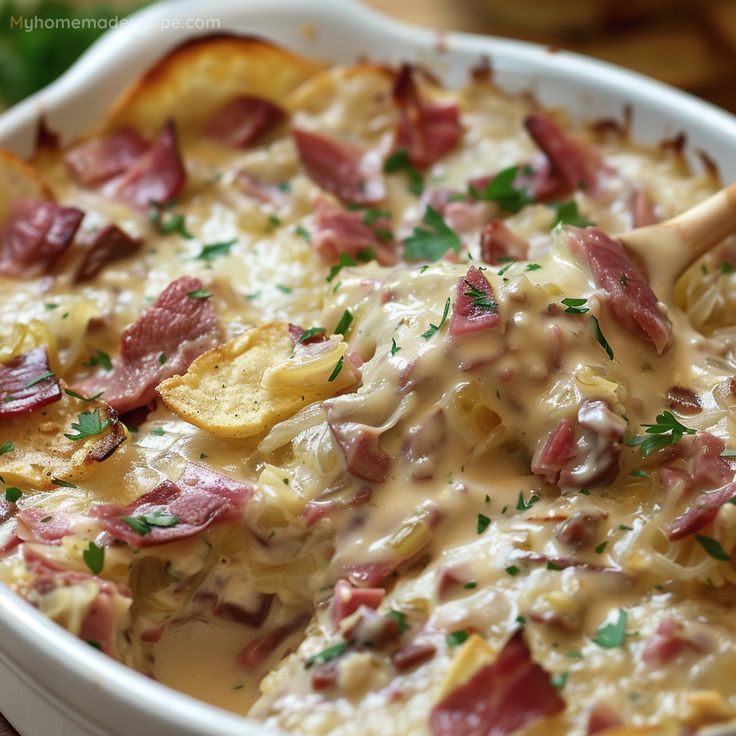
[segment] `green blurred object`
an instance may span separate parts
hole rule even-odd
[[[36,3],[20,2],[16,0],[0,0],[0,109],[14,104],[51,82],[63,72],[105,31],[111,19],[121,17],[132,11],[127,7],[125,12],[105,7],[73,8],[68,4],[59,0],[42,0]],[[75,19],[92,19],[104,21],[95,27],[93,23],[74,28],[67,22]],[[24,26],[19,24],[19,18],[23,19]]]

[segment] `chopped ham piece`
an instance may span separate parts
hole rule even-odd
[[[75,284],[93,279],[108,263],[128,257],[139,250],[141,246],[141,241],[128,235],[124,230],[113,224],[109,224],[96,232],[91,239],[85,246],[85,253],[75,275]]]
[[[165,480],[127,506],[95,503],[90,508],[90,516],[100,520],[101,526],[115,539],[123,541],[135,548],[149,547],[194,536],[213,524],[237,520],[242,517],[242,509],[252,495],[253,488],[222,475],[203,465],[188,462],[180,478],[176,482]],[[131,526],[122,517],[131,517],[139,521]],[[140,530],[147,530],[142,534],[135,530],[133,526]]]
[[[702,405],[698,396],[695,392],[688,388],[680,386],[673,386],[667,393],[667,403],[669,408],[677,413],[689,416],[699,414],[702,410]]]
[[[217,112],[206,125],[205,132],[226,145],[238,148],[245,148],[256,143],[264,136],[282,123],[287,118],[284,110],[272,102],[263,98],[249,95],[243,95],[234,98]]]
[[[375,610],[381,603],[385,595],[385,589],[368,587],[358,588],[354,587],[348,580],[338,580],[335,586],[331,609],[332,620],[337,623],[356,611],[361,605]]]
[[[553,169],[565,182],[568,194],[581,188],[594,197],[598,190],[600,174],[608,169],[598,150],[577,140],[564,131],[546,114],[539,112],[530,115],[524,120],[524,124],[531,137],[547,157]]]
[[[149,143],[134,130],[129,128],[121,128],[101,137],[90,140],[74,147],[65,155],[65,164],[75,181],[85,187],[94,187],[126,172],[149,148]]]
[[[452,336],[468,334],[486,330],[496,327],[499,322],[498,306],[490,284],[478,267],[471,266],[465,276],[459,279],[456,289],[456,294],[449,326],[449,331]]]
[[[288,330],[291,340],[295,347],[298,344],[311,344],[323,342],[327,339],[326,331],[319,332],[315,333],[303,340],[300,340],[306,331],[301,326],[290,323],[288,325]]]
[[[517,235],[500,219],[493,219],[486,225],[481,234],[480,241],[480,254],[482,262],[497,266],[504,259],[525,260],[528,254],[529,244],[527,240]]]
[[[664,456],[673,459],[659,470],[659,479],[665,488],[672,489],[679,483],[683,483],[683,490],[689,492],[696,490],[719,488],[734,478],[734,472],[727,460],[720,455],[725,450],[725,442],[711,433],[699,431],[694,435],[686,436],[675,446],[661,451]]]
[[[185,276],[178,279],[169,285],[150,308],[146,310],[122,335],[120,355],[113,372],[93,376],[79,384],[78,389],[83,395],[95,395],[102,390],[106,402],[119,412],[124,413],[149,403],[155,398],[155,387],[163,380],[173,375],[184,373],[193,360],[220,342],[220,331],[216,314],[208,298],[193,298],[188,295],[203,287],[198,278]],[[167,357],[162,365],[161,354]]]
[[[358,211],[347,211],[320,200],[315,213],[312,229],[312,238],[315,248],[326,263],[332,265],[337,263],[341,254],[345,253],[357,262],[374,258],[382,265],[386,266],[395,264],[397,260],[397,246],[390,233],[390,221],[380,218],[368,225],[364,221],[366,214]]]
[[[608,305],[615,319],[631,333],[649,339],[659,354],[663,353],[670,344],[672,328],[670,321],[660,307],[656,296],[619,241],[614,240],[597,228],[588,227],[584,229],[566,226],[566,235],[573,253],[584,258],[593,275],[595,282],[608,296]]]
[[[672,541],[680,540],[698,532],[714,520],[722,506],[736,497],[736,481],[733,481],[718,489],[704,492],[694,499],[693,504],[670,524],[668,537]]]
[[[592,736],[597,733],[622,725],[622,721],[613,708],[603,701],[596,701],[589,712],[586,732],[586,736]]]
[[[34,278],[47,272],[71,244],[84,215],[82,211],[73,207],[62,206],[52,202],[20,199],[11,203],[10,214],[0,231],[0,274],[13,278],[22,279]]]
[[[179,194],[186,182],[186,172],[179,153],[176,133],[173,121],[168,121],[148,151],[133,162],[119,179],[115,180],[111,193],[117,199],[141,210],[147,210],[153,205],[164,205]]]
[[[237,658],[238,664],[247,668],[255,668],[260,666],[294,633],[302,628],[308,621],[308,616],[299,616],[292,621],[277,627],[269,632],[251,641],[239,654]]]
[[[52,512],[36,507],[29,507],[18,510],[17,519],[20,523],[17,528],[17,534],[22,541],[47,544],[51,545],[60,544],[62,538],[73,532],[71,520],[65,513],[58,511]]]
[[[301,129],[293,129],[293,135],[301,162],[311,180],[346,203],[359,204],[372,204],[381,201],[385,196],[385,186],[380,173],[380,163],[375,152],[366,152],[349,144],[340,142],[318,133]]]
[[[345,456],[348,471],[358,477],[376,483],[383,483],[387,476],[391,461],[390,456],[379,447],[379,434],[377,430],[350,422],[334,421],[332,417],[333,411],[331,407],[328,411],[328,423],[335,438]]]
[[[34,410],[55,402],[63,398],[59,379],[53,374],[43,378],[49,371],[49,362],[45,347],[39,347],[16,357],[4,364],[0,364],[0,420],[28,413]]]
[[[482,667],[468,680],[451,692],[433,708],[430,714],[430,731],[433,736],[503,736],[519,729],[540,718],[553,715],[564,710],[565,704],[542,667],[533,661],[523,637],[523,633],[520,629],[508,641],[494,663]]]
[[[602,518],[602,514],[586,511],[580,511],[575,513],[571,516],[558,527],[555,533],[556,538],[562,543],[571,548],[577,550],[583,549],[590,546],[592,541],[596,539],[597,527]]]
[[[658,626],[655,633],[645,641],[641,651],[641,658],[646,664],[659,667],[670,663],[688,651],[702,652],[708,643],[701,638],[685,636],[683,625],[672,619],[664,619]]]
[[[394,150],[407,150],[410,164],[420,170],[429,167],[445,154],[456,147],[462,136],[459,109],[456,104],[437,104],[422,100],[414,80],[412,67],[404,63],[397,78],[393,91],[394,100],[399,112],[399,120],[396,132]]]
[[[436,653],[436,647],[429,643],[415,643],[403,647],[395,652],[391,657],[392,663],[398,672],[404,672],[414,668],[432,659]]]
[[[569,419],[563,419],[554,430],[550,432],[544,440],[539,443],[532,458],[531,465],[532,472],[543,477],[550,483],[556,483],[562,469],[567,466],[574,454],[574,433]]]
[[[267,594],[255,592],[252,601],[239,603],[228,601],[218,603],[213,607],[212,612],[216,617],[244,624],[256,628],[262,626],[266,619],[273,603],[274,594]]]
[[[349,581],[358,588],[371,587],[376,587],[388,577],[393,572],[397,565],[391,562],[370,562],[372,563],[353,564],[345,565],[343,569]]]
[[[347,642],[365,646],[369,646],[374,649],[379,649],[390,643],[394,642],[399,638],[401,633],[399,624],[396,618],[392,616],[380,614],[368,607],[364,606],[358,612],[355,617],[350,619],[342,632],[343,637]]]

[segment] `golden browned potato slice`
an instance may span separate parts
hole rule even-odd
[[[217,110],[237,95],[254,95],[280,103],[288,93],[322,67],[317,63],[287,51],[275,45],[259,39],[224,35],[188,41],[174,49],[129,87],[114,107],[104,126],[109,129],[129,125],[151,135],[155,134],[167,119],[172,118],[180,130],[199,130]]]
[[[185,375],[173,377],[162,382],[156,390],[167,407],[187,422],[216,435],[229,438],[245,438],[264,432],[278,422],[291,416],[304,406],[333,395],[357,382],[357,373],[345,354],[347,346],[338,335],[323,343],[294,347],[286,324],[274,323],[256,327],[203,355],[193,362]]]
[[[33,166],[9,151],[0,148],[0,227],[9,215],[11,203],[15,200],[25,198],[45,200],[53,200],[53,195],[41,176]]]
[[[0,422],[0,443],[12,443],[13,449],[0,455],[0,474],[6,483],[45,489],[53,487],[56,480],[74,484],[91,475],[98,467],[127,438],[127,433],[116,412],[102,401],[83,401],[65,394],[61,400],[30,413]],[[64,435],[87,435],[72,427],[73,423],[92,430],[99,426],[103,430],[77,439],[70,439]],[[85,411],[90,414],[80,417]]]

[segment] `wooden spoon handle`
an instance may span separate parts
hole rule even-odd
[[[667,299],[676,281],[685,269],[708,250],[736,231],[736,183],[734,183],[678,216],[658,224],[637,229],[617,236],[644,264],[649,274],[652,287],[661,298]]]

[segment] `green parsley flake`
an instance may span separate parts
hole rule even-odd
[[[477,518],[477,535],[483,534],[491,523],[491,519],[483,514],[478,513]]]
[[[329,647],[316,654],[309,657],[305,663],[305,668],[308,669],[317,664],[325,663],[336,659],[342,655],[347,649],[349,645],[348,642],[341,642]]]
[[[597,317],[591,316],[590,318],[593,334],[595,338],[607,354],[610,360],[614,360],[614,354],[612,349],[602,332]]]
[[[719,264],[719,270],[721,274],[730,274],[734,272],[734,266],[729,262],[725,261]]]
[[[498,276],[502,276],[516,263],[515,259],[511,258],[508,263],[501,268],[498,272]]]
[[[626,440],[626,444],[631,447],[639,447],[642,458],[646,458],[652,453],[665,447],[679,443],[683,436],[695,434],[696,430],[682,425],[670,411],[665,410],[656,417],[656,424],[641,424],[648,436],[636,436]]]
[[[273,214],[271,214],[268,218],[268,223],[273,227],[277,227],[282,224],[282,223],[281,219],[277,216]]]
[[[152,207],[149,211],[149,220],[160,233],[165,235],[177,233],[186,239],[192,239],[194,236],[187,230],[184,215],[171,213],[165,219],[159,207]]]
[[[58,308],[60,304],[54,303],[45,303],[44,306],[45,309],[50,311]]]
[[[566,671],[559,674],[555,675],[550,678],[550,682],[555,688],[560,689],[564,687],[567,681],[569,673],[570,672]]]
[[[707,553],[709,555],[715,559],[725,561],[730,561],[731,557],[724,549],[718,540],[705,536],[696,534],[694,537]]]
[[[298,339],[297,344],[302,344],[314,337],[326,333],[326,329],[322,327],[315,326],[308,329],[304,331]]]
[[[179,518],[174,515],[166,513],[160,509],[149,513],[132,516],[120,516],[121,520],[127,524],[134,532],[141,536],[147,536],[153,527],[159,527],[166,528],[176,526],[179,522]]]
[[[577,202],[573,199],[563,202],[552,202],[547,205],[555,211],[555,217],[552,228],[562,224],[566,224],[578,227],[587,227],[595,224],[594,221],[588,219],[579,212]]]
[[[232,240],[203,245],[201,251],[194,259],[199,260],[210,262],[218,258],[229,255],[232,247],[237,243],[237,239],[232,239]]]
[[[589,308],[583,306],[587,303],[587,298],[576,298],[568,297],[561,300],[561,303],[566,306],[565,313],[574,314],[583,314],[589,311]]]
[[[451,302],[449,296],[445,303],[442,317],[440,323],[437,325],[430,323],[428,329],[420,336],[427,340],[431,339],[443,326],[447,318]]]
[[[483,291],[469,282],[466,278],[464,282],[467,288],[463,295],[470,298],[474,306],[487,310],[492,313],[497,312],[498,308],[497,304],[490,294]]]
[[[607,546],[608,542],[604,541],[595,547],[595,552],[598,554],[602,554],[605,550]]]
[[[543,267],[539,264],[535,263],[528,263],[525,268],[524,270],[528,272],[538,270],[542,268]]]
[[[59,487],[72,488],[78,487],[74,484],[59,478],[52,478],[52,484]]]
[[[625,610],[620,609],[617,621],[614,623],[609,623],[605,624],[599,628],[592,640],[601,647],[606,649],[621,647],[625,641],[627,622],[627,614]]]
[[[332,382],[337,378],[341,371],[343,367],[344,363],[344,356],[341,356],[338,361],[328,379],[328,382]]]
[[[102,420],[99,407],[93,410],[81,412],[78,416],[78,421],[71,424],[71,428],[76,434],[65,433],[64,435],[68,440],[77,441],[102,433],[110,424],[109,419]]]
[[[64,390],[65,394],[73,398],[83,401],[88,402],[93,401],[100,397],[103,393],[105,392],[101,391],[94,395],[89,397],[86,397],[70,389],[66,388]]]
[[[422,174],[411,165],[408,151],[405,149],[399,149],[394,152],[385,160],[383,169],[385,173],[397,173],[401,171],[405,172],[409,181],[408,189],[412,193],[418,196],[422,194],[424,189],[424,178]]]
[[[622,287],[626,288],[628,284],[628,278],[626,274],[627,273],[621,272],[619,276],[619,283],[620,283]]]
[[[521,569],[517,566],[515,565],[511,565],[507,567],[506,566],[505,570],[510,576],[514,577],[519,574],[520,570]]]
[[[34,379],[24,385],[24,389],[30,388],[50,378],[54,377],[55,374],[51,370],[46,370]]]
[[[467,581],[463,586],[464,589],[475,589],[477,586],[477,582],[475,581]]]
[[[15,444],[11,441],[6,441],[0,448],[0,455],[6,454],[15,450]]]
[[[406,620],[406,616],[403,612],[393,609],[391,609],[387,615],[397,623],[399,633],[402,633],[410,628]]]
[[[338,263],[331,267],[326,278],[326,282],[331,282],[344,267],[354,266],[358,265],[355,259],[347,253],[341,252],[338,257]]]
[[[448,646],[453,647],[458,646],[464,643],[469,637],[469,633],[464,629],[460,629],[462,630],[457,630],[448,634],[446,639]]]
[[[276,284],[276,288],[280,291],[285,294],[290,294],[293,292],[293,288],[285,285],[280,284]]]
[[[531,495],[528,502],[525,502],[523,492],[520,491],[518,495],[516,507],[517,511],[523,512],[529,509],[541,499],[535,494]]]
[[[5,500],[11,503],[15,503],[22,497],[22,492],[19,488],[15,487],[8,487],[5,491]]]
[[[530,196],[525,188],[517,188],[514,184],[519,172],[519,166],[513,166],[501,171],[480,191],[475,186],[469,185],[469,194],[473,198],[496,203],[500,209],[507,213],[514,214],[518,212],[525,206],[534,202],[534,198]]]
[[[295,234],[302,238],[306,243],[311,244],[311,235],[303,226],[299,225],[294,228]]]
[[[405,248],[404,256],[407,261],[437,261],[449,250],[459,253],[462,246],[459,236],[447,225],[442,217],[435,209],[428,205],[425,210],[423,221],[427,228],[415,227],[411,236],[403,241]]]
[[[112,362],[108,354],[102,350],[98,350],[84,365],[86,367],[99,367],[107,371],[112,370]]]
[[[400,352],[402,348],[398,346],[397,345],[395,339],[392,338],[392,343],[390,351],[391,355],[394,356],[399,352]]]
[[[640,469],[636,469],[632,471],[631,471],[630,475],[633,477],[644,478],[648,477],[646,472],[644,470]]]
[[[160,427],[156,427],[152,429],[151,428],[150,433],[153,435],[160,436],[164,436],[166,433],[164,429]]]
[[[199,288],[187,293],[187,296],[192,299],[207,299],[212,296],[211,292],[203,288]]]
[[[167,357],[166,353],[161,353],[159,356],[159,363],[160,365],[164,365],[166,364],[168,360],[168,355]]]
[[[97,545],[93,542],[90,542],[87,550],[83,551],[82,556],[85,563],[94,575],[98,575],[102,570],[104,566],[105,552],[105,548]]]
[[[353,321],[353,316],[349,309],[345,309],[336,327],[335,326],[334,334],[345,335]]]

